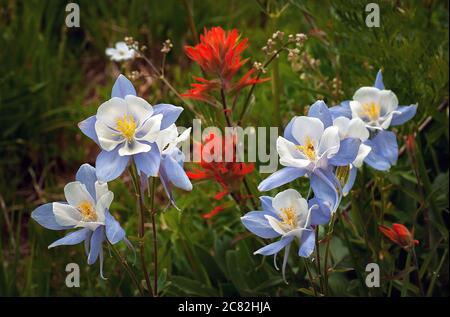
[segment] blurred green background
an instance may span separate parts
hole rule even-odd
[[[243,54],[251,59],[244,68],[249,69],[254,61],[263,61],[265,57],[261,49],[274,31],[281,30],[287,34],[304,33],[310,37],[304,48],[314,63],[295,70],[284,53],[269,68],[267,75],[272,81],[256,86],[255,99],[244,125],[283,127],[292,116],[304,113],[306,107],[320,97],[330,105],[350,98],[358,87],[372,84],[378,69],[382,67],[386,88],[394,91],[402,104],[418,103],[418,113],[414,119],[396,130],[400,147],[404,145],[406,136],[417,134],[412,143],[389,173],[380,173],[365,167],[359,175],[353,193],[343,202],[345,221],[338,221],[331,244],[332,268],[330,275],[331,294],[337,296],[418,296],[417,277],[410,269],[406,252],[384,240],[376,229],[380,212],[386,224],[399,221],[415,231],[420,268],[420,278],[428,295],[448,297],[448,152],[449,148],[448,103],[448,2],[435,0],[409,1],[377,1],[381,10],[381,28],[368,28],[365,24],[365,6],[369,1],[232,0],[100,1],[78,1],[81,12],[81,28],[67,28],[64,22],[66,1],[36,0],[20,1],[0,0],[0,214],[0,296],[131,296],[137,294],[133,285],[115,258],[106,253],[105,270],[106,282],[98,277],[98,263],[89,268],[82,245],[47,250],[47,246],[63,234],[43,229],[29,218],[31,211],[40,204],[63,199],[63,185],[74,178],[76,170],[84,161],[93,164],[99,148],[78,130],[77,123],[96,112],[97,107],[109,98],[112,85],[119,71],[127,74],[146,66],[138,61],[121,65],[109,61],[104,50],[129,35],[148,47],[147,56],[159,66],[162,56],[160,50],[164,41],[170,37],[174,46],[166,60],[166,77],[180,92],[187,91],[194,75],[201,75],[200,69],[189,61],[183,50],[185,44],[193,45],[196,37],[206,27],[221,26],[225,29],[237,28],[249,41],[249,47]],[[240,217],[249,209],[232,204],[212,220],[207,221],[200,216],[216,206],[212,198],[220,187],[212,181],[194,183],[193,193],[175,192],[181,212],[167,206],[167,201],[160,187],[158,196],[159,264],[160,296],[311,296],[303,261],[292,251],[287,271],[288,285],[283,282],[280,273],[274,269],[272,259],[251,254],[265,242],[249,234],[240,223]],[[110,184],[116,196],[111,209],[132,240],[136,235],[136,213],[129,180],[127,176]],[[158,79],[150,80],[139,79],[134,82],[139,95],[153,104],[165,102],[184,106]],[[364,284],[364,266],[370,262],[379,262],[382,272],[382,288],[369,290]],[[81,288],[65,287],[65,265],[71,262],[79,263],[81,270]],[[255,172],[248,177],[253,196],[260,196],[255,187],[265,176]],[[194,115],[186,108],[178,122],[179,126],[190,126]],[[207,106],[196,103],[199,111],[213,118]],[[133,254],[120,244],[119,248],[133,264]],[[147,245],[148,260],[152,254],[150,232]],[[297,188],[304,189],[306,180],[296,181]],[[365,185],[372,180],[370,191]],[[138,263],[133,268],[140,274]]]

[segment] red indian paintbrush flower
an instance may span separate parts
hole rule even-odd
[[[244,198],[236,193],[242,182],[243,178],[254,170],[253,162],[248,164],[241,162],[237,162],[236,154],[234,150],[236,143],[236,137],[229,137],[230,139],[217,137],[215,134],[211,133],[209,137],[205,140],[204,144],[196,144],[197,150],[201,155],[200,168],[196,168],[186,174],[189,178],[195,180],[210,179],[214,180],[220,185],[222,190],[215,195],[215,200],[222,200],[227,194],[238,195],[237,199]],[[203,215],[204,218],[211,218],[225,208],[222,206],[218,206],[208,213]],[[225,161],[226,157],[225,153],[232,153],[230,162]],[[221,153],[216,153],[216,149],[222,149]]]
[[[387,237],[393,242],[405,249],[409,249],[420,242],[414,239],[412,234],[403,224],[394,223],[391,228],[381,225],[379,226],[379,230]]]
[[[239,40],[240,35],[236,29],[226,32],[220,27],[214,27],[208,30],[205,27],[204,34],[200,35],[200,43],[194,46],[186,46],[185,51],[189,58],[196,62],[210,79],[194,77],[197,83],[192,84],[192,89],[182,95],[189,98],[206,101],[210,101],[215,98],[210,94],[223,88],[225,93],[237,93],[244,87],[262,82],[269,79],[261,79],[252,76],[256,69],[249,70],[240,80],[233,81],[234,77],[240,69],[249,59],[242,59],[241,54],[247,47],[248,39]]]

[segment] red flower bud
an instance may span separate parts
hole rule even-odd
[[[394,243],[400,246],[405,249],[409,249],[420,242],[414,239],[412,234],[403,224],[394,223],[391,228],[381,225],[379,226],[379,230]]]

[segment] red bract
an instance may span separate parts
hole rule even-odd
[[[220,138],[213,134],[210,135],[203,144],[196,144],[197,149],[201,154],[200,168],[195,168],[191,171],[187,172],[188,177],[193,180],[210,179],[214,180],[221,186],[222,190],[213,197],[217,200],[221,200],[228,194],[240,195],[235,193],[239,188],[244,177],[255,169],[253,163],[248,164],[241,162],[237,162],[235,150],[236,141],[234,137],[224,138]],[[211,218],[225,208],[222,206],[218,206],[209,213],[202,216],[205,218]],[[226,153],[232,153],[230,162],[225,161],[226,157]],[[216,152],[217,149],[222,149],[221,153]],[[236,197],[239,199],[243,197]]]
[[[412,234],[403,224],[394,223],[391,228],[384,226],[383,225],[379,226],[379,230],[394,243],[398,244],[400,246],[405,249],[409,249],[420,242],[414,239]]]
[[[209,101],[213,98],[211,94],[223,88],[225,93],[235,93],[247,86],[259,83],[269,79],[260,79],[252,76],[255,70],[253,69],[249,71],[239,80],[233,81],[234,77],[240,69],[249,59],[242,59],[241,54],[247,47],[248,38],[239,41],[240,35],[236,29],[226,32],[220,27],[214,27],[208,30],[205,27],[204,34],[200,36],[200,43],[193,47],[189,45],[185,47],[186,54],[201,67],[203,71],[210,79],[194,77],[197,83],[192,84],[192,89],[187,92],[183,96],[193,99]]]

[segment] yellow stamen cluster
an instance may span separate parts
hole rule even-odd
[[[135,132],[136,128],[136,124],[134,118],[131,116],[126,115],[122,118],[117,120],[116,125],[117,123],[117,130],[120,131],[122,136],[129,141],[133,139]]]
[[[292,228],[293,226],[294,228],[297,224],[297,218],[293,207],[288,207],[290,208],[281,208],[281,212],[282,212],[280,216],[282,219],[282,223]]]
[[[371,120],[376,120],[379,118],[380,114],[380,108],[379,104],[374,102],[370,102],[370,103],[363,104],[363,113]]]
[[[307,156],[310,160],[315,161],[316,159],[316,154],[314,146],[309,136],[307,136],[305,145],[298,145],[297,148]]]
[[[95,209],[91,202],[87,201],[82,201],[77,207],[77,208],[80,212],[82,214],[84,222],[85,221],[97,221],[97,215],[95,211]]]

